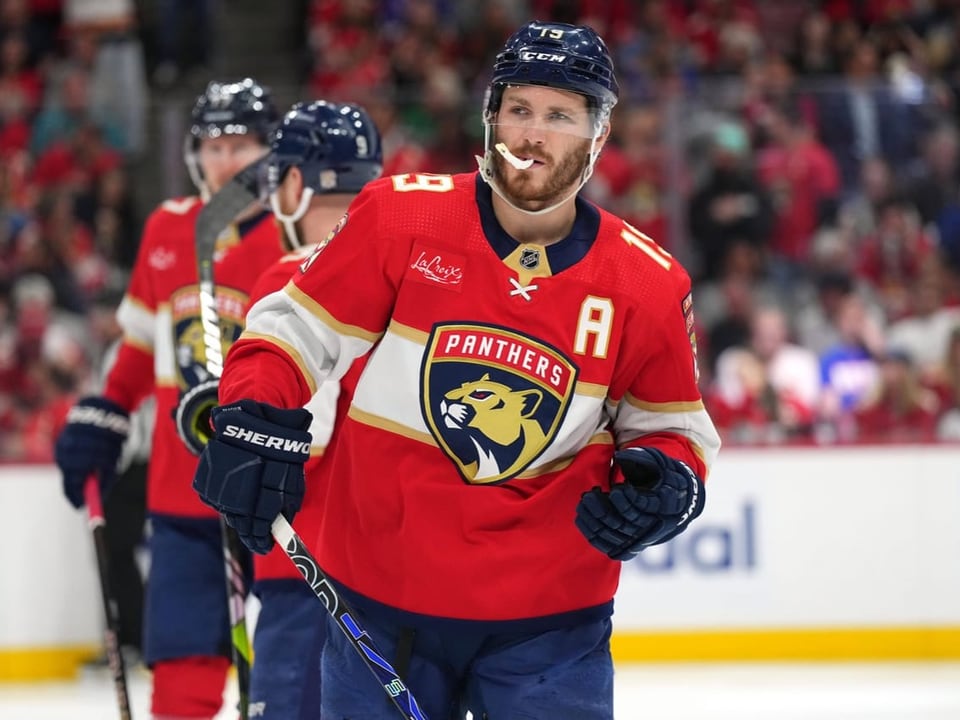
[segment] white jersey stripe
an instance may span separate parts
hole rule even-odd
[[[368,331],[356,326],[340,323],[313,299],[304,293],[290,281],[281,291],[288,295],[296,305],[317,318],[320,322],[334,330],[339,334],[364,340],[373,345],[379,338],[381,334]]]
[[[314,390],[326,379],[339,380],[346,373],[355,358],[364,355],[373,345],[369,333],[364,337],[343,334],[329,324],[312,309],[297,303],[295,298],[283,289],[259,299],[250,309],[247,318],[247,328],[241,337],[256,337],[265,339],[281,347],[293,360],[299,364],[310,387]]]
[[[155,335],[155,314],[148,309],[145,305],[135,300],[129,296],[125,296],[117,309],[116,318],[125,335],[131,339],[136,345],[152,349],[154,345]]]
[[[690,403],[690,405],[700,405],[700,409],[671,411],[663,409],[670,406],[666,404],[660,406],[655,410],[640,408],[631,403],[621,402],[615,409],[608,406],[608,410],[617,414],[617,426],[623,429],[617,439],[618,446],[628,443],[648,433],[675,433],[688,439],[694,445],[694,450],[704,461],[708,468],[712,465],[716,458],[720,447],[720,439],[709,416],[701,403]]]
[[[173,328],[172,309],[170,303],[163,303],[158,308],[155,321],[157,329],[163,328],[167,332],[156,332],[156,344],[151,340],[154,357],[154,372],[157,385],[177,386],[177,362]],[[153,327],[150,332],[155,332]]]

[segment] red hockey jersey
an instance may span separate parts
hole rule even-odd
[[[312,539],[316,537],[324,505],[324,495],[329,482],[328,463],[324,461],[326,447],[334,440],[336,419],[345,415],[363,364],[359,359],[340,382],[324,382],[305,406],[311,412],[312,418],[309,430],[312,438],[311,457],[305,466],[306,490],[302,506],[292,522],[295,531],[303,538]],[[288,253],[260,276],[251,294],[251,302],[283,288],[297,269],[314,251],[313,245]],[[278,546],[266,555],[253,554],[255,580],[286,578],[302,578],[300,573],[282,549]]]
[[[156,413],[148,475],[147,507],[150,512],[192,517],[218,517],[215,511],[202,503],[191,485],[198,459],[187,450],[177,432],[173,416],[181,391],[209,378],[204,366],[203,335],[199,311],[197,260],[195,249],[195,223],[202,204],[196,196],[166,201],[148,217],[128,288],[116,315],[124,333],[122,345],[105,381],[104,395],[129,411],[153,392],[156,397]],[[264,213],[253,220],[227,229],[218,240],[214,268],[217,302],[225,351],[242,329],[249,293],[260,271],[282,255],[280,231],[271,214]]]
[[[575,508],[583,491],[609,485],[613,446],[650,445],[686,462],[705,478],[720,441],[700,397],[697,379],[690,280],[684,269],[656,243],[620,219],[578,199],[577,220],[568,238],[547,247],[518,243],[501,228],[492,210],[490,189],[474,174],[450,176],[410,174],[374,181],[359,194],[333,237],[283,290],[263,298],[250,309],[246,329],[227,359],[219,397],[226,403],[246,397],[289,408],[304,404],[322,381],[342,376],[356,357],[370,353],[336,443],[328,450],[331,478],[315,551],[322,567],[345,586],[380,603],[430,616],[493,621],[541,617],[607,605],[617,589],[620,566],[589,545],[574,525]]]

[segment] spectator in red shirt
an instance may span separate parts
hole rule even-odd
[[[935,251],[935,243],[920,224],[916,208],[902,197],[894,196],[881,201],[877,209],[877,231],[864,239],[858,251],[857,276],[867,281],[876,292],[886,312],[888,319],[892,321],[911,314],[913,310],[913,288]]]
[[[386,81],[390,70],[387,51],[378,31],[379,15],[375,2],[354,0],[346,3],[318,3],[327,6],[324,10],[318,9],[317,21],[311,28],[310,39],[313,55],[313,69],[307,85],[313,96],[331,99],[347,99],[364,90],[377,88]]]
[[[788,320],[782,309],[770,306],[758,309],[753,316],[750,341],[746,346],[733,346],[723,351],[717,358],[715,379],[707,394],[710,412],[718,428],[733,442],[750,443],[780,442],[788,438],[797,439],[809,437],[813,426],[820,383],[816,356],[809,350],[790,342]]]
[[[812,239],[818,227],[835,213],[840,191],[840,178],[837,165],[831,154],[816,138],[812,130],[795,107],[777,106],[771,107],[763,125],[770,139],[769,145],[760,151],[757,162],[760,179],[771,195],[775,217],[771,240],[771,251],[784,267],[789,276],[796,276],[809,260]]]
[[[121,166],[123,157],[118,152],[104,144],[99,127],[91,123],[78,126],[68,139],[54,142],[37,158],[31,178],[40,190],[57,186],[62,186],[79,193],[91,191],[103,175]]]
[[[935,393],[921,384],[918,372],[909,354],[903,351],[892,349],[885,354],[880,363],[880,381],[874,393],[855,409],[854,416],[856,437],[859,442],[879,443],[931,442],[935,440],[939,406],[939,402]]]

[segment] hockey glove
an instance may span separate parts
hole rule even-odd
[[[614,460],[622,471],[626,482],[613,484],[609,493],[596,487],[583,494],[576,510],[576,526],[591,544],[612,559],[624,561],[632,559],[644,548],[665,542],[679,534],[702,512],[705,500],[705,485],[686,464],[652,448],[630,448],[614,453]]]
[[[54,451],[55,461],[62,474],[64,495],[76,509],[85,505],[83,490],[87,478],[92,472],[99,475],[101,496],[106,497],[117,478],[117,465],[120,458],[123,444],[129,432],[129,414],[119,406],[103,397],[87,397],[79,400],[68,412],[66,424],[56,439]]]
[[[179,436],[187,448],[193,454],[199,456],[213,434],[213,428],[211,424],[211,412],[218,404],[219,380],[209,380],[190,389],[181,396],[174,414],[174,418]]]
[[[233,404],[214,408],[211,413],[215,432],[201,454],[193,485],[203,501],[223,514],[227,524],[234,528],[245,545],[254,552],[265,554],[274,546],[270,527],[277,515],[282,513],[290,522],[302,504],[304,492],[304,464],[310,457],[311,435],[307,430],[311,421],[311,414],[305,409],[286,410],[250,400],[242,400]]]

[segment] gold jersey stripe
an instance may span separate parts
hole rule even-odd
[[[369,413],[359,409],[352,404],[348,411],[348,416],[360,423],[373,427],[434,447],[438,447],[437,443],[429,433],[419,432],[407,426],[380,416]]]
[[[349,337],[356,338],[375,344],[383,334],[369,331],[357,326],[345,324],[337,320],[318,303],[312,298],[297,287],[291,280],[284,288],[284,292],[299,305],[304,308],[328,327],[338,334]]]
[[[246,330],[241,334],[240,339],[255,339],[264,341],[277,347],[283,351],[294,363],[299,369],[301,374],[307,383],[312,395],[317,392],[317,385],[316,380],[308,370],[306,365],[299,351],[287,342],[280,340],[272,335],[257,333]]]
[[[650,402],[641,400],[629,394],[625,394],[624,399],[628,404],[641,410],[653,413],[693,413],[705,410],[702,400],[690,401],[675,401],[663,403]]]

